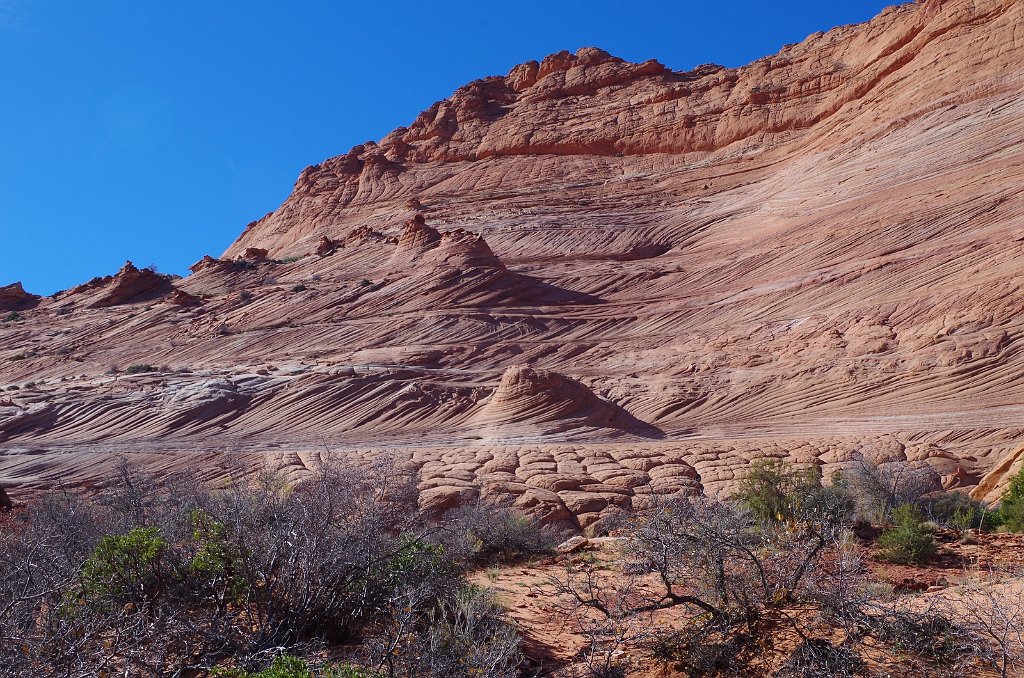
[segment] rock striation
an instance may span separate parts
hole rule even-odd
[[[826,475],[864,457],[929,466],[938,485],[994,500],[1024,461],[1024,95],[1024,4],[1016,0],[926,0],[890,8],[868,23],[821,32],[740,69],[705,66],[681,73],[656,62],[629,63],[594,48],[556,54],[468,84],[389,135],[304,170],[281,208],[250,224],[221,258],[205,257],[180,281],[131,268],[18,311],[19,319],[0,326],[0,481],[15,498],[56,482],[93,483],[125,452],[158,469],[197,467],[212,480],[235,474],[239,463],[299,477],[321,464],[328,450],[363,460],[389,453],[418,469],[423,508],[438,512],[477,497],[514,505],[543,517],[598,528],[607,516],[677,493],[729,494],[754,460],[766,457],[819,466]],[[160,369],[130,375],[125,368],[143,363]]]

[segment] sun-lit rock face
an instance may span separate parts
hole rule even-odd
[[[614,511],[650,504],[657,495],[694,492],[729,494],[752,460],[765,456],[821,466],[826,475],[860,457],[930,465],[942,485],[994,499],[1024,461],[1024,79],[1024,4],[1016,0],[929,0],[891,8],[869,23],[823,32],[741,69],[705,66],[683,74],[653,61],[633,65],[593,48],[550,56],[465,86],[390,135],[304,170],[283,206],[247,228],[221,259],[203,258],[190,276],[146,296],[131,270],[40,302],[0,328],[0,480],[14,497],[61,479],[89,484],[123,451],[160,470],[196,466],[213,478],[262,465],[299,477],[331,455],[395,455],[418,469],[424,509],[438,511],[480,497],[586,527]]]

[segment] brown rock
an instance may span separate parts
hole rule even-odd
[[[321,257],[330,255],[334,253],[338,246],[338,243],[337,243],[326,236],[321,236],[320,240],[317,247],[316,254]]]
[[[167,300],[168,303],[179,306],[194,306],[202,304],[202,299],[180,289],[176,289]]]
[[[20,282],[16,282],[9,285],[0,287],[0,311],[17,311],[26,310],[35,307],[40,302],[41,296],[26,292]]]
[[[589,545],[589,540],[583,536],[578,535],[570,538],[558,545],[555,549],[559,554],[570,554],[584,549]]]

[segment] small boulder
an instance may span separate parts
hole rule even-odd
[[[199,305],[203,302],[200,298],[181,289],[176,289],[174,293],[167,299],[167,302],[173,305],[182,306],[194,306]]]
[[[326,236],[321,236],[316,252],[317,255],[323,257],[334,253],[337,248],[338,244]]]
[[[589,545],[589,540],[583,536],[577,535],[566,540],[555,548],[556,552],[565,555],[581,551]]]
[[[0,487],[0,510],[9,510],[13,509],[13,502],[11,501],[3,487]]]

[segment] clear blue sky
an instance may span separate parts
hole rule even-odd
[[[180,275],[205,253],[220,254],[250,221],[276,208],[287,195],[301,169],[412,121],[418,112],[473,78],[506,73],[512,65],[562,50],[594,45],[632,61],[655,58],[677,71],[710,62],[738,67],[813,32],[869,19],[890,3],[883,0],[781,0],[643,1],[569,0],[542,2],[449,2],[202,0],[0,0],[0,286],[20,279],[30,291],[46,294],[117,270],[126,259]]]

